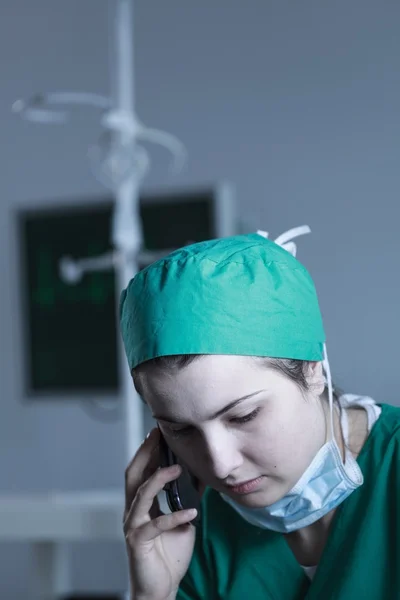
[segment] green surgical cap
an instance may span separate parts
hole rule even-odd
[[[309,273],[290,252],[261,235],[255,233],[218,239],[186,246],[157,261],[138,273],[121,294],[120,307],[120,323],[122,336],[130,369],[159,356],[192,354],[244,355],[319,361],[323,359],[324,330],[315,288]]]

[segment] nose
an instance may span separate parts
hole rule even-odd
[[[243,460],[238,441],[235,437],[219,429],[204,436],[206,458],[211,472],[214,477],[220,481],[224,481],[231,474],[242,465]]]

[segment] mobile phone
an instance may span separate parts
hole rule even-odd
[[[167,483],[164,487],[167,503],[172,512],[185,509],[196,508],[197,512],[196,516],[191,522],[194,526],[199,526],[200,522],[200,510],[201,496],[196,487],[195,480],[184,465],[180,463],[175,455],[169,447],[160,429],[160,467],[167,467],[179,464],[182,469],[181,475],[175,480]]]

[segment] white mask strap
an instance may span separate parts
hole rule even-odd
[[[312,232],[308,225],[303,225],[289,230],[283,233],[274,240],[275,243],[280,246],[286,250],[295,257],[297,252],[297,246],[292,240],[298,236],[307,234]],[[269,235],[267,231],[258,230],[257,233],[258,234],[267,239]]]
[[[329,407],[330,415],[330,420],[331,434],[333,440],[334,438],[334,434],[333,411],[333,389],[331,373],[330,366],[328,358],[326,345],[325,342],[323,348],[324,356],[322,365],[325,372],[328,388]]]

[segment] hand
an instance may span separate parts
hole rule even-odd
[[[188,568],[193,551],[195,538],[195,527],[189,523],[196,516],[196,511],[184,510],[165,515],[161,512],[157,498],[166,483],[175,480],[182,470],[178,465],[166,468],[159,468],[159,429],[155,428],[141,446],[125,472],[125,490],[126,502],[124,516],[124,531],[127,544],[132,594],[133,600],[164,600],[175,597],[180,583]]]

